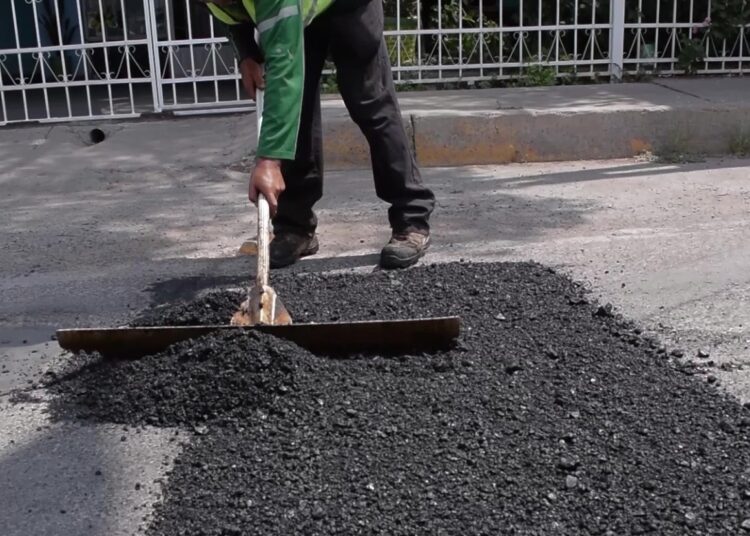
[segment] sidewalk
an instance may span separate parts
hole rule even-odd
[[[648,153],[667,156],[698,155],[710,156],[750,152],[750,78],[676,78],[644,83],[402,93],[399,97],[405,124],[420,164],[425,167],[626,158]],[[0,128],[0,141],[14,142],[20,152],[36,151],[43,142],[67,140],[77,145],[88,140],[90,129],[101,128],[108,136],[108,141],[132,148],[134,144],[150,154],[154,139],[169,147],[160,158],[186,157],[189,161],[197,158],[191,150],[171,152],[172,146],[199,151],[202,159],[209,156],[203,151],[217,135],[225,135],[222,154],[215,156],[227,163],[237,162],[251,153],[255,142],[255,120],[252,112],[181,117],[158,117],[129,120],[51,124]],[[369,153],[364,139],[339,98],[330,95],[323,102],[324,143],[327,170],[369,168]],[[130,151],[122,157],[131,159],[134,152]],[[187,147],[199,140],[201,145]]]
[[[701,79],[662,79],[647,83],[404,93],[399,96],[405,122],[412,137],[418,160],[422,166],[442,166],[619,158],[636,156],[648,152],[659,154],[693,154],[714,155],[729,154],[732,143],[745,127],[745,143],[750,144],[750,78],[707,78]],[[349,119],[340,100],[332,100],[324,104],[325,146],[328,164],[336,169],[367,166],[368,157],[363,137]]]

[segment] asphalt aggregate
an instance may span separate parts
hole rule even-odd
[[[456,348],[442,353],[396,356],[361,355],[342,360],[313,355],[293,344],[260,334],[220,334],[178,344],[161,354],[135,361],[103,362],[91,356],[49,382],[54,393],[53,414],[62,419],[76,418],[136,425],[179,426],[190,430],[190,441],[176,461],[148,532],[152,535],[375,535],[613,535],[636,534],[681,535],[750,535],[750,412],[676,360],[669,350],[615,313],[611,305],[592,302],[581,286],[547,268],[533,263],[453,263],[371,274],[273,274],[273,284],[297,322],[460,315],[464,326]],[[240,301],[240,293],[218,292],[193,302],[158,308],[134,320],[138,325],[224,323]]]

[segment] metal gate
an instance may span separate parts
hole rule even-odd
[[[149,0],[128,1],[127,8],[125,0],[108,1],[100,0],[10,0],[3,3],[0,14],[0,124],[27,121],[50,121],[138,116],[142,112],[152,110],[157,84],[153,73]]]
[[[210,16],[204,6],[192,0],[161,0],[159,7],[153,6],[152,19],[154,40],[154,63],[157,67],[156,77],[158,86],[156,110],[170,110],[177,114],[200,110],[202,114],[209,110],[222,112],[251,108],[241,86],[237,62],[223,26]]]
[[[19,122],[46,122],[137,117],[145,113],[168,111],[185,114],[190,110],[249,109],[252,103],[246,99],[240,84],[237,64],[221,27],[192,0],[7,0],[0,5],[0,125]]]
[[[577,83],[584,79],[618,80],[630,74],[745,74],[750,60],[750,7],[738,0],[608,0],[384,0],[386,20],[385,35],[397,84],[408,85],[468,83],[485,84],[506,83],[527,85]],[[136,117],[145,113],[204,113],[252,108],[240,84],[238,68],[223,26],[210,17],[204,6],[193,0],[0,0],[0,124]],[[335,90],[333,80],[327,77],[325,89]],[[734,9],[721,8],[730,1]]]

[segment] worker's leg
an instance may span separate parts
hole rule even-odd
[[[434,194],[422,184],[421,177],[404,128],[392,77],[389,59],[383,36],[383,8],[381,0],[372,0],[360,8],[352,12],[331,17],[331,50],[336,66],[340,91],[351,116],[361,129],[369,144],[376,191],[380,198],[391,204],[389,211],[389,221],[395,233],[418,231],[426,235],[429,231],[429,218],[434,208]]]
[[[322,69],[329,50],[325,21],[317,24],[313,23],[305,31],[305,75],[301,115],[295,160],[282,162],[282,172],[286,188],[279,198],[278,211],[273,219],[274,237],[270,247],[270,262],[272,267],[277,268],[293,264],[301,257],[318,252],[318,242],[315,234],[317,219],[312,207],[322,197],[323,167],[322,137],[320,100],[320,80]]]
[[[329,50],[327,37],[323,31],[321,25],[312,23],[305,31],[305,73],[302,108],[295,160],[282,162],[282,171],[286,188],[280,197],[277,213],[273,220],[274,233],[278,235],[288,232],[310,236],[314,234],[317,224],[317,219],[313,211],[313,205],[322,197],[323,167],[322,137],[320,100],[320,81],[322,69]]]

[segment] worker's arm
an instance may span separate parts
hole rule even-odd
[[[237,59],[240,64],[245,60],[249,58],[259,64],[263,64],[263,55],[261,50],[255,39],[255,25],[250,21],[238,24],[229,26],[229,37],[235,51]]]
[[[228,27],[229,39],[234,49],[238,62],[242,63],[245,59],[250,58],[257,63],[263,63],[261,50],[255,39],[255,31],[256,27],[254,22],[240,2],[228,0],[216,1],[200,0],[200,4],[214,17]]]
[[[258,193],[263,193],[268,201],[272,216],[276,213],[279,198],[285,187],[281,169],[281,161],[294,159],[299,128],[304,80],[304,61],[303,22],[299,0],[265,0],[257,5],[257,23],[265,59],[265,71],[266,95],[256,164],[249,185],[249,198],[256,203]]]
[[[277,160],[291,160],[295,158],[298,130],[299,132],[304,78],[304,63],[303,20],[299,0],[264,0],[257,3],[256,10],[257,25],[265,61],[265,74],[266,94],[262,127],[257,153],[258,158]]]
[[[256,88],[263,88],[263,56],[262,51],[255,37],[256,25],[244,7],[238,0],[211,1],[203,0],[201,4],[210,12],[212,16],[226,25],[228,30],[228,36],[235,53],[245,89],[250,99],[255,97]]]

